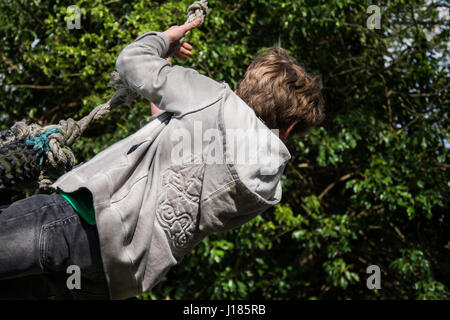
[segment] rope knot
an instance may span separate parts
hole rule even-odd
[[[209,13],[208,2],[207,0],[201,0],[193,3],[189,6],[187,11],[188,13],[188,17],[186,23],[192,22],[198,18],[202,18],[202,22],[204,19],[208,14]]]
[[[37,156],[39,160],[39,164],[42,165],[44,152],[45,153],[47,153],[50,149],[50,148],[48,144],[48,139],[47,137],[52,134],[59,132],[61,132],[62,131],[56,128],[52,128],[37,136],[31,139],[28,139],[25,141],[27,145],[29,145],[33,146],[33,150],[36,152],[36,156]]]

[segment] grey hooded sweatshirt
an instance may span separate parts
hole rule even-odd
[[[161,32],[149,32],[139,37],[122,51],[115,65],[122,80],[144,97],[153,102],[164,111],[157,115],[137,132],[105,149],[90,160],[62,176],[52,185],[66,192],[73,192],[84,187],[92,193],[100,242],[102,259],[111,299],[124,299],[149,291],[161,280],[164,275],[204,238],[213,232],[228,230],[242,225],[281,200],[280,178],[290,155],[286,147],[274,132],[268,129],[249,106],[233,92],[227,84],[217,82],[192,69],[172,65],[164,59],[169,51],[169,39]]]

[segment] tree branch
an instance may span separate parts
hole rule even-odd
[[[341,177],[337,180],[326,187],[318,197],[319,202],[334,186],[338,183],[348,179],[354,175],[354,173],[350,173]]]
[[[41,85],[23,84],[7,84],[8,87],[13,88],[28,88],[32,89],[45,90],[58,88],[62,88],[62,86],[46,85]]]

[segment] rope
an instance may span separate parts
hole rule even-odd
[[[202,18],[202,24],[205,19],[205,18],[209,13],[208,4],[208,0],[199,0],[201,1],[196,1],[189,6],[187,12],[187,18],[185,22],[185,24],[187,24],[194,21],[198,18]],[[181,46],[189,32],[188,32],[180,39],[179,39],[169,51],[167,55],[169,57],[173,55]]]
[[[60,174],[73,168],[76,161],[75,157],[70,147],[83,133],[90,124],[102,118],[113,108],[123,103],[129,103],[138,97],[138,94],[125,85],[121,80],[118,72],[115,71],[110,74],[110,81],[108,86],[116,89],[113,95],[106,103],[99,105],[92,110],[89,114],[78,121],[72,119],[62,120],[56,125],[50,125],[43,127],[36,124],[27,125],[25,122],[16,122],[10,129],[1,133],[0,148],[7,147],[15,142],[25,140],[26,145],[33,147],[41,167],[41,172],[37,180],[40,189],[46,189]],[[193,3],[188,7],[187,14],[187,19],[185,23],[189,23],[200,17],[203,21],[209,12],[207,0],[200,0]],[[187,34],[170,49],[167,57],[172,56],[181,46]]]
[[[49,148],[47,136],[51,134],[59,132],[60,134],[61,132],[62,131],[56,128],[53,128],[48,130],[42,134],[30,140],[25,141],[27,145],[29,145],[33,146],[33,150],[35,151],[36,155],[39,159],[39,164],[42,165],[43,159],[43,154],[41,153],[47,152],[51,149]]]

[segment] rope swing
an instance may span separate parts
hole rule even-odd
[[[96,107],[86,116],[78,121],[71,119],[61,120],[58,124],[48,125],[44,127],[37,124],[28,125],[23,121],[17,122],[8,130],[2,131],[0,135],[0,189],[31,190],[41,192],[48,192],[52,183],[60,176],[73,168],[76,162],[76,158],[71,148],[72,144],[80,138],[90,124],[102,118],[118,105],[125,103],[129,103],[137,98],[138,94],[125,85],[121,80],[117,71],[110,73],[110,82],[107,86],[115,88],[114,94],[107,102]],[[189,23],[199,18],[205,19],[209,12],[207,0],[200,0],[191,4],[187,11],[187,19],[185,23]],[[172,56],[181,46],[185,38],[184,36],[169,52],[167,56]]]

